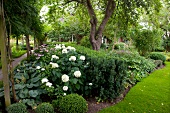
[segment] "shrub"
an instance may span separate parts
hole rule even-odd
[[[42,103],[39,105],[38,106],[35,111],[37,112],[35,113],[54,113],[54,109],[52,105],[52,104],[44,102],[45,103]]]
[[[22,103],[14,103],[16,104],[12,104],[8,107],[7,108],[7,112],[10,113],[28,113],[27,110],[26,105]]]
[[[119,43],[117,43],[114,45],[114,49],[117,50],[125,50],[126,46],[126,44],[121,42]]]
[[[86,113],[88,108],[87,107],[87,103],[85,99],[83,97],[76,94],[70,94],[66,96],[62,98],[62,99],[59,105],[59,111],[63,113]]]
[[[164,55],[160,53],[154,52],[152,53],[148,56],[152,59],[156,60],[160,60],[164,63],[166,60],[166,59],[165,55]]]
[[[163,66],[162,65],[162,60],[155,60],[154,63],[156,66],[157,67]]]
[[[88,48],[92,48],[90,41],[88,36],[85,36],[81,39],[80,44],[80,45]]]
[[[131,34],[131,38],[132,37],[136,47],[138,50],[138,51],[141,55],[145,55],[150,52],[155,50],[157,48],[161,46],[162,42],[162,36],[163,32],[160,30],[136,30]]]

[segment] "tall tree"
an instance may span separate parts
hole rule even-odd
[[[74,6],[77,8],[79,6],[83,8],[83,9],[87,9],[88,14],[90,18],[90,37],[89,35],[90,41],[94,50],[99,50],[102,42],[102,35],[106,25],[109,19],[110,18],[114,15],[119,15],[120,18],[121,16],[122,21],[121,21],[124,26],[128,25],[128,24],[131,20],[135,20],[133,22],[138,19],[138,15],[140,14],[140,9],[144,9],[148,11],[149,12],[153,10],[154,9],[159,9],[160,0],[148,0],[147,2],[144,0],[122,0],[82,0],[61,0],[57,2],[61,2],[68,5],[68,6],[71,5],[75,4]],[[100,20],[101,17],[98,15],[103,15],[103,18]]]
[[[9,80],[8,73],[8,67],[7,58],[6,43],[6,29],[5,24],[4,11],[3,4],[3,0],[1,0],[0,3],[0,43],[1,47],[0,45],[1,51],[1,60],[2,64],[3,80],[4,90],[5,104],[7,108],[11,103],[10,98]]]

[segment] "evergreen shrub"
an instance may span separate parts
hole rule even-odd
[[[7,106],[7,112],[10,113],[28,113],[27,110],[27,108],[25,104],[21,103],[13,103],[15,104],[11,104],[8,108]]]
[[[63,97],[59,105],[59,111],[62,113],[86,113],[88,108],[87,107],[87,103],[85,99],[81,96],[80,96],[77,94],[70,94],[68,95]]]
[[[156,52],[151,53],[149,56],[151,59],[157,60],[160,60],[164,63],[166,60],[165,54],[164,56],[163,54]]]
[[[37,112],[35,113],[54,113],[54,109],[52,105],[52,104],[45,102],[43,103],[42,103],[39,105],[38,106],[35,111]]]

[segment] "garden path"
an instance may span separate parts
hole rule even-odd
[[[18,58],[15,58],[13,62],[12,63],[14,69],[23,59],[27,57],[27,56],[26,52],[25,54]],[[0,71],[0,81],[3,79],[2,70],[1,68]]]

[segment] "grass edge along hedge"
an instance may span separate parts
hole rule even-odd
[[[166,66],[162,69],[157,70],[150,74],[150,76],[146,78],[141,82],[134,86],[123,100],[119,103],[113,106],[107,107],[109,108],[102,109],[99,113],[140,113],[169,113],[170,109],[170,104],[169,97],[170,92],[169,88],[170,84],[170,71],[169,73],[170,66],[170,62],[165,62]]]

